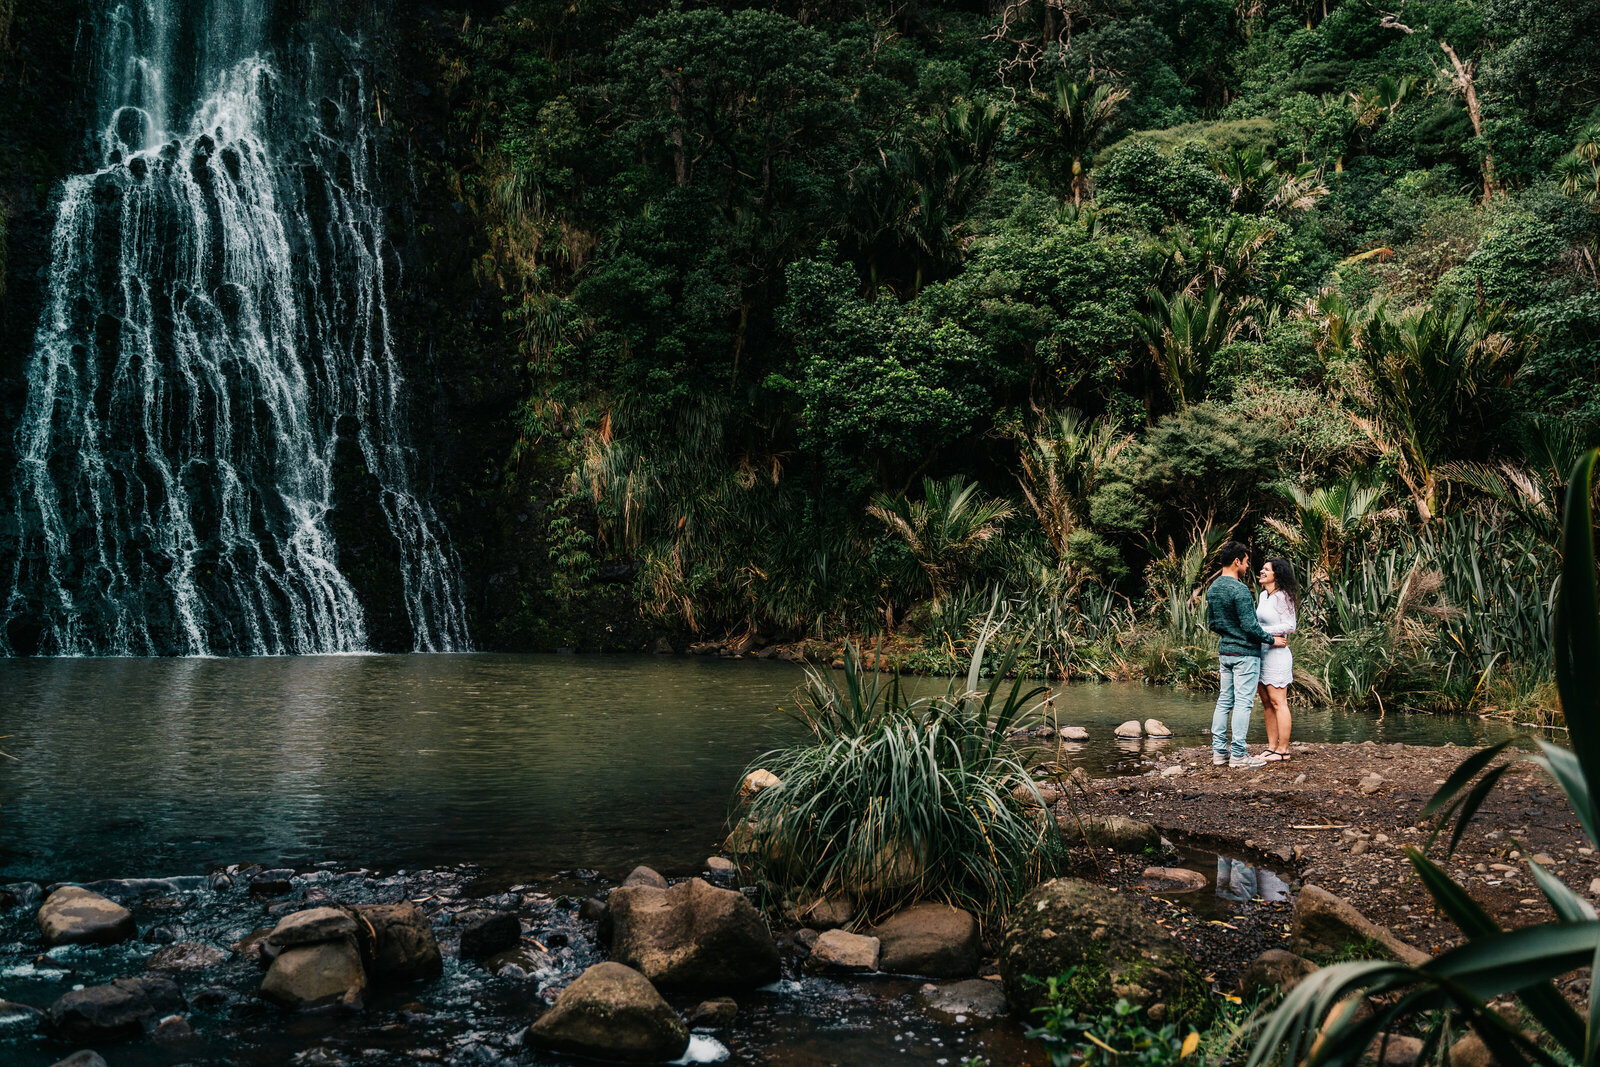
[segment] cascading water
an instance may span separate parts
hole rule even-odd
[[[38,632],[39,651],[56,654],[278,654],[361,650],[368,643],[365,617],[332,533],[337,451],[352,438],[383,508],[416,650],[459,650],[469,642],[455,556],[430,505],[414,491],[403,399],[405,387],[392,343],[386,293],[391,253],[378,200],[369,88],[349,65],[300,46],[291,79],[271,48],[272,0],[126,0],[103,7],[97,32],[95,169],[66,181],[54,228],[44,311],[26,367],[28,396],[16,438],[15,521],[19,539],[1,623],[25,620]]]

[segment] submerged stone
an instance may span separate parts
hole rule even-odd
[[[186,1005],[178,986],[169,978],[141,976],[114,980],[110,983],[69,991],[58,998],[49,1011],[50,1026],[69,1039],[95,1042],[125,1040],[142,1036],[146,1023],[152,1023],[157,1017],[183,1009]]]
[[[37,923],[45,943],[52,945],[78,943],[112,944],[133,938],[137,932],[133,916],[127,909],[100,895],[76,886],[62,886],[49,895],[38,914]]]

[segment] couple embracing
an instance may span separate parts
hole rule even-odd
[[[1267,559],[1257,576],[1263,591],[1254,603],[1244,579],[1251,572],[1248,547],[1230,540],[1217,553],[1221,574],[1209,587],[1206,594],[1207,626],[1219,636],[1221,691],[1212,720],[1213,764],[1239,768],[1251,768],[1293,759],[1290,747],[1291,722],[1287,695],[1294,667],[1287,637],[1296,630],[1298,590],[1292,565],[1284,559]],[[1259,756],[1249,754],[1246,743],[1253,705],[1258,693],[1263,703],[1268,745]]]

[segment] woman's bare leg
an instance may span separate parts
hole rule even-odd
[[[1276,740],[1272,747],[1285,754],[1289,752],[1292,727],[1291,715],[1287,700],[1287,687],[1269,687],[1264,687],[1267,709],[1263,717],[1272,723],[1268,733]]]
[[[1263,717],[1266,730],[1268,750],[1279,751],[1277,738],[1278,730],[1278,724],[1272,697],[1273,689],[1265,685],[1258,685],[1258,699],[1263,709]]]

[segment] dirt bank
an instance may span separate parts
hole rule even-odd
[[[1172,840],[1259,861],[1298,883],[1312,882],[1344,896],[1370,917],[1418,946],[1436,953],[1456,941],[1459,931],[1434,911],[1403,852],[1405,845],[1425,846],[1432,824],[1419,813],[1436,789],[1473,749],[1453,747],[1364,744],[1295,744],[1293,760],[1248,771],[1213,766],[1208,748],[1183,749],[1155,756],[1144,775],[1093,780],[1069,801],[1090,812],[1124,815],[1151,822]],[[1592,900],[1600,888],[1600,863],[1557,789],[1541,771],[1525,763],[1506,773],[1447,864],[1453,875],[1503,925],[1516,927],[1554,918],[1527,873],[1527,857],[1537,857],[1567,884]],[[1442,837],[1429,854],[1441,863],[1446,839]]]

